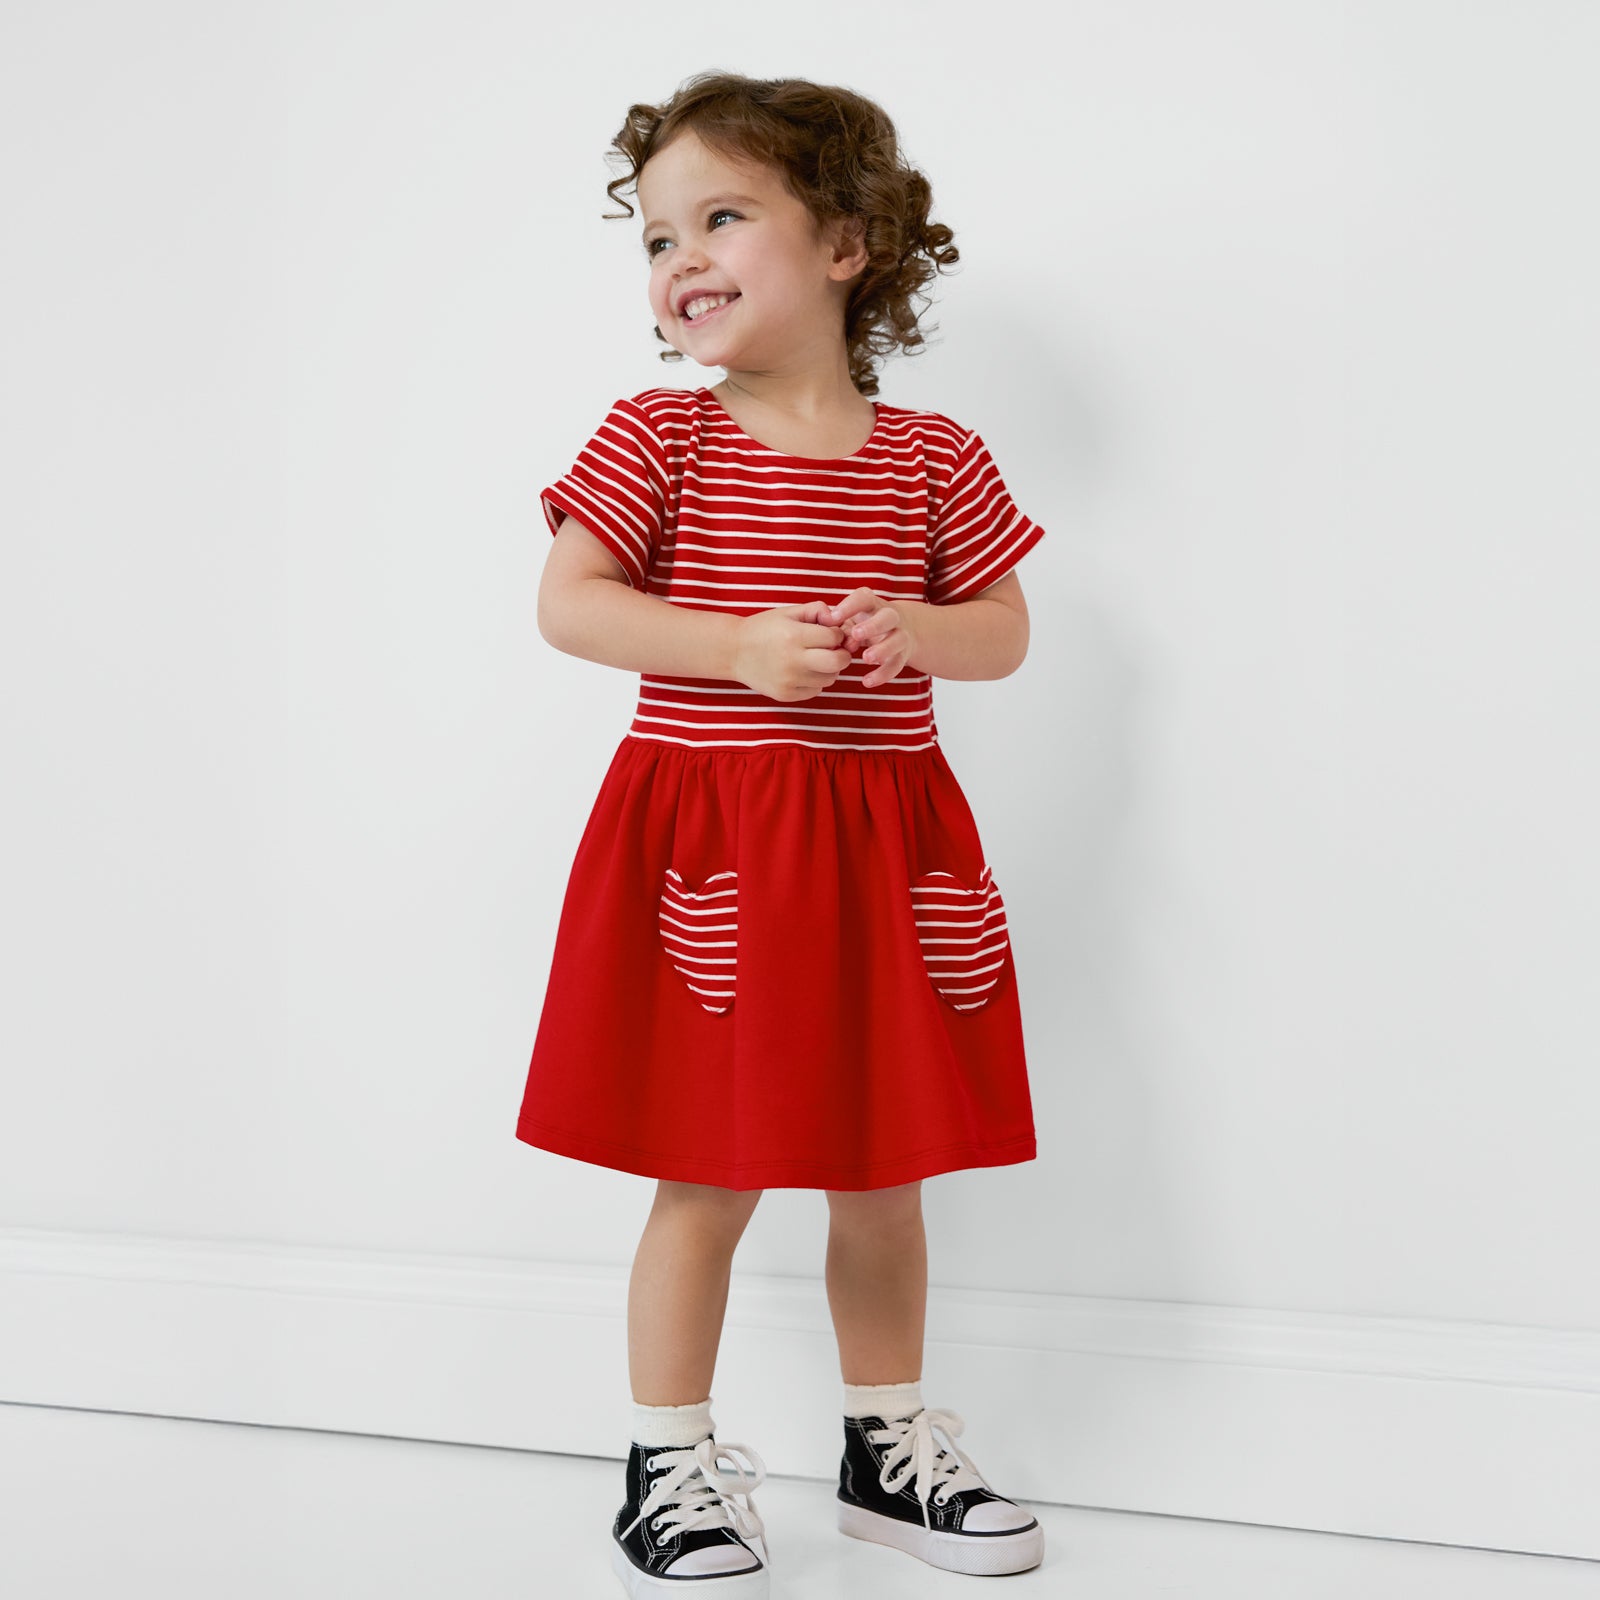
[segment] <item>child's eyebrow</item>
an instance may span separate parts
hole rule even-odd
[[[760,206],[761,202],[756,197],[735,193],[722,193],[704,197],[698,203],[696,209],[701,210],[711,205],[727,201],[736,201],[747,204]],[[659,224],[654,221],[647,221],[642,230],[642,235],[649,232],[651,228]]]

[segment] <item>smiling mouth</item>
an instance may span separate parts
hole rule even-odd
[[[682,318],[686,326],[697,327],[710,320],[736,303],[741,296],[736,294],[727,301],[711,310],[701,313],[698,317],[690,318],[686,316]]]

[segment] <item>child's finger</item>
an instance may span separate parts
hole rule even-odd
[[[866,588],[860,588],[847,595],[839,602],[827,608],[826,616],[828,621],[841,622],[845,617],[875,610],[880,603],[875,592]]]
[[[866,646],[862,653],[863,659],[878,663],[890,655],[894,647],[894,630],[873,638],[870,631],[867,633]]]

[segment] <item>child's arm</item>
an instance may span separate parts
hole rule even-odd
[[[538,593],[537,623],[544,640],[563,652],[626,670],[684,677],[732,679],[738,617],[676,605],[632,587],[620,563],[588,529],[570,515],[562,521],[548,553]]]
[[[586,526],[568,514],[557,528],[541,581],[537,609],[539,631],[546,641],[566,653],[643,674],[736,681],[772,698],[788,701],[810,698],[832,684],[851,661],[842,628],[821,622],[822,601],[771,608],[749,617],[674,604],[633,587],[620,562]]]
[[[898,608],[910,613],[908,630],[913,640],[906,666],[934,677],[961,680],[985,680],[1006,677],[1018,669],[1027,655],[1030,630],[1027,608],[1016,572],[1011,572],[970,601],[941,605],[918,601],[894,602]]]

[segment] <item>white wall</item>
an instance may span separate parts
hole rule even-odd
[[[387,1411],[256,1410],[226,1378],[199,1398],[169,1371],[134,1399],[125,1366],[98,1379],[84,1317],[53,1298],[70,1280],[110,1315],[151,1249],[283,1263],[327,1251],[335,1287],[394,1260],[494,1264],[549,1311],[573,1276],[604,1287],[593,1381],[615,1387],[614,1412],[544,1434],[533,1408],[507,1442],[621,1454],[627,1401],[619,1296],[653,1183],[530,1149],[512,1134],[568,866],[637,680],[552,651],[533,623],[547,534],[536,502],[618,394],[715,377],[656,359],[635,222],[607,222],[605,147],[627,108],[710,66],[847,83],[887,105],[965,257],[937,286],[932,350],[886,366],[882,398],[944,411],[982,430],[1019,501],[1050,533],[1020,569],[1033,617],[1030,659],[1011,680],[938,685],[940,731],[1008,895],[1040,1136],[1037,1162],[928,1179],[931,1402],[964,1410],[980,1461],[1004,1460],[1007,1426],[964,1350],[1004,1347],[1023,1294],[1056,1320],[1029,1348],[1082,1357],[1088,1311],[1173,1316],[1164,1377],[1199,1324],[1272,1322],[1303,1374],[1321,1340],[1394,1438],[1407,1428],[1362,1340],[1422,1339],[1404,1394],[1468,1417],[1485,1384],[1565,1431],[1519,1435],[1574,1509],[1472,1505],[1468,1478],[1421,1508],[1404,1469],[1359,1515],[1313,1484],[1289,1507],[1241,1469],[1233,1499],[1206,1501],[1214,1461],[1158,1492],[1136,1461],[1123,1479],[1021,1480],[1024,1494],[1600,1555],[1576,1511],[1599,1485],[1600,1280],[1595,1273],[1597,766],[1594,738],[1600,233],[1591,201],[1599,11],[1581,4],[1080,4],[896,10],[817,0],[802,31],[785,10],[725,15],[698,45],[666,7],[20,5],[0,23],[5,584],[4,1114],[0,1116],[0,1262],[16,1295],[0,1397],[405,1430]],[[770,1191],[739,1251],[736,1280],[805,1288],[805,1381],[833,1428],[838,1370],[817,1309],[826,1211],[817,1191]],[[726,1341],[717,1415],[734,1438],[760,1405],[761,1314]],[[1109,1452],[1128,1419],[1112,1404],[1084,1448]],[[445,1405],[417,1429],[478,1437]],[[1459,1336],[1517,1354],[1479,1371]],[[1060,1363],[1045,1375],[1074,1406],[1087,1393]],[[153,1325],[202,1337],[158,1295]]]

